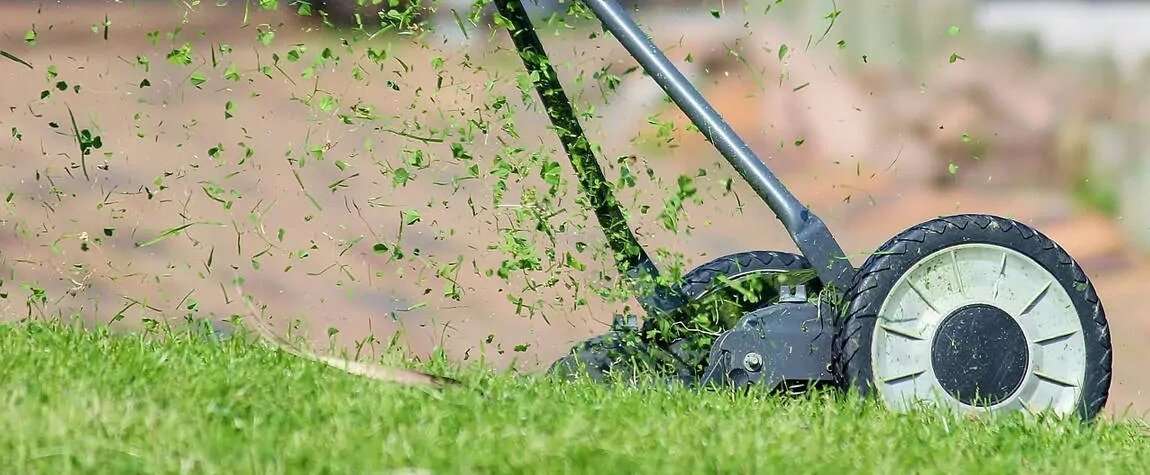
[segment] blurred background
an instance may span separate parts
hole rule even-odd
[[[320,346],[366,355],[394,337],[420,356],[442,346],[451,358],[535,371],[579,340],[606,330],[613,315],[635,304],[599,295],[612,270],[602,251],[602,235],[578,204],[571,172],[522,75],[506,34],[490,27],[491,12],[472,12],[470,2],[443,2],[413,10],[406,2],[185,1],[19,1],[0,1],[0,132],[0,314],[9,319],[80,315],[87,321],[136,328],[201,318],[226,334],[233,316],[260,313],[305,333]],[[1052,236],[1082,264],[1100,292],[1112,326],[1117,361],[1110,411],[1142,417],[1150,407],[1150,376],[1140,365],[1150,356],[1145,297],[1150,276],[1150,212],[1145,209],[1150,163],[1150,1],[819,0],[805,2],[701,0],[631,2],[642,24],[795,192],[826,220],[857,264],[889,236],[932,217],[966,211],[1018,218]],[[777,221],[623,52],[592,22],[567,15],[568,1],[533,7],[546,43],[644,243],[663,260],[699,264],[728,253],[753,249],[794,250]],[[682,175],[694,180],[677,230],[663,225],[669,194],[683,193]],[[553,183],[536,166],[558,162],[563,182]],[[257,309],[244,305],[240,290],[257,300]],[[381,10],[391,29],[371,19]]]

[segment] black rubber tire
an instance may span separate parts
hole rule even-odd
[[[688,302],[696,301],[708,295],[719,282],[720,276],[729,278],[764,272],[783,272],[809,269],[810,265],[804,257],[791,253],[771,251],[750,251],[720,257],[697,267],[685,274],[679,289]],[[619,344],[622,337],[616,330],[605,334],[580,342],[565,356],[554,362],[548,372],[567,378],[582,374],[596,381],[606,380],[616,358],[634,359],[639,353],[654,351],[645,345],[641,348],[625,348]],[[688,384],[693,376],[685,368],[679,368],[678,379]],[[670,353],[682,356],[672,347]]]
[[[706,295],[718,281],[719,276],[729,278],[742,275],[764,272],[783,272],[809,269],[811,264],[802,256],[790,253],[773,251],[749,251],[721,257],[701,265],[684,275],[680,290],[689,301],[695,301]]]
[[[1082,419],[1088,420],[1097,415],[1106,402],[1112,378],[1112,351],[1110,335],[1103,308],[1092,284],[1081,268],[1060,246],[1044,235],[1025,225],[1009,219],[986,215],[967,214],[939,218],[915,226],[893,237],[868,258],[858,272],[844,300],[845,306],[834,343],[834,371],[840,386],[869,396],[874,390],[871,357],[871,345],[878,312],[886,297],[898,279],[919,260],[940,250],[960,244],[981,243],[996,245],[1012,249],[1033,259],[1053,275],[1070,296],[1078,313],[1085,341],[1087,365],[1077,412]]]
[[[645,344],[634,345],[628,344],[628,335],[618,331],[611,331],[583,341],[574,346],[566,355],[553,362],[547,373],[560,379],[574,380],[582,376],[597,382],[609,382],[613,376],[623,380],[631,379],[636,375],[634,366],[651,363],[647,354],[649,350]],[[623,374],[612,374],[613,370],[617,373],[621,367],[624,371]]]

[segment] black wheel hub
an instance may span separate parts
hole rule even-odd
[[[938,328],[932,347],[932,364],[935,375],[939,383],[948,394],[965,404],[973,406],[986,407],[1000,403],[1016,392],[1025,378],[1029,357],[1028,343],[1019,324],[1006,312],[992,305],[975,304],[959,308],[945,317]]]

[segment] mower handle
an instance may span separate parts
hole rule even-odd
[[[853,279],[854,269],[824,223],[796,198],[740,137],[681,72],[675,67],[616,0],[583,0],[603,24],[690,119],[693,123],[731,164],[773,211],[789,233],[799,249],[811,263],[822,281],[845,290]]]

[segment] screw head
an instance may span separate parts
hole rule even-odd
[[[763,359],[761,355],[755,352],[751,352],[746,354],[743,360],[743,364],[746,369],[753,372],[757,372],[761,370],[763,365]]]

